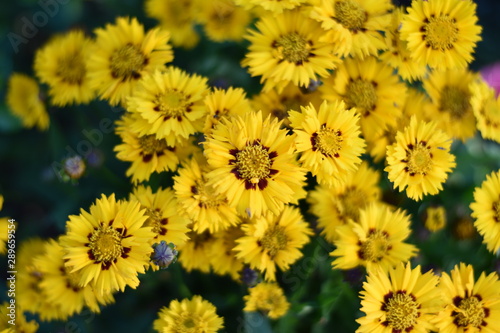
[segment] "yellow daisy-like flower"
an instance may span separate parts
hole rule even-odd
[[[333,243],[338,237],[336,230],[338,226],[347,224],[349,220],[358,221],[360,210],[368,206],[371,202],[375,202],[379,201],[382,195],[382,191],[378,184],[380,180],[380,172],[370,167],[367,162],[363,162],[357,171],[348,175],[342,185],[332,187],[323,185],[317,186],[314,190],[309,192],[307,199],[311,212],[318,217],[318,227],[322,229],[321,233],[327,240]]]
[[[287,300],[283,290],[278,284],[262,282],[249,289],[249,295],[244,296],[245,306],[243,310],[248,312],[255,311],[261,311],[272,319],[277,319],[285,315],[290,307],[290,304]]]
[[[148,217],[144,224],[145,227],[151,227],[153,232],[156,234],[150,243],[159,243],[162,241],[175,244],[177,246],[184,244],[188,239],[187,234],[189,231],[188,225],[190,220],[179,214],[177,208],[178,204],[176,196],[173,190],[169,188],[164,189],[160,188],[155,192],[148,186],[141,185],[134,189],[130,196],[130,200],[138,200],[142,208],[146,209],[146,214]]]
[[[213,259],[212,254],[212,249],[217,239],[207,229],[206,231],[199,233],[192,231],[187,233],[189,240],[182,245],[178,247],[179,256],[178,257],[178,261],[187,272],[191,272],[193,270],[198,270],[203,273],[209,273],[211,268]]]
[[[207,78],[197,75],[190,75],[177,67],[170,67],[165,71],[157,71],[153,74],[147,75],[140,81],[137,89],[128,100],[127,109],[132,112],[137,113],[143,121],[137,121],[133,129],[143,135],[155,135],[157,139],[165,139],[168,145],[173,146],[182,139],[186,139],[192,134],[202,131],[206,112],[206,108],[204,104],[204,99],[208,92]]]
[[[223,275],[229,274],[233,280],[240,282],[240,275],[244,265],[241,259],[236,258],[237,252],[233,249],[237,246],[236,240],[244,236],[244,233],[240,226],[232,226],[213,235],[216,239],[212,247],[212,256],[213,260],[211,261],[213,270],[216,274]]]
[[[486,275],[483,271],[477,280],[475,280],[473,266],[460,263],[460,265],[456,265],[449,275],[447,273],[443,273],[440,279],[439,288],[445,303],[441,310],[433,321],[438,331],[444,333],[456,333],[475,332],[494,333],[500,331],[500,282],[497,274],[493,273]]]
[[[432,232],[438,231],[444,228],[446,224],[446,209],[442,206],[433,206],[427,208],[425,212],[425,219],[424,224],[427,229]]]
[[[439,281],[439,277],[431,271],[422,274],[419,265],[414,269],[408,264],[399,263],[396,267],[391,269],[387,272],[380,269],[370,272],[360,294],[361,300],[361,310],[366,315],[356,320],[361,325],[355,333],[370,333],[374,332],[383,333],[408,332],[430,332],[434,330],[434,326],[430,322],[441,305],[440,292],[436,287]]]
[[[471,104],[477,123],[477,127],[483,138],[493,140],[500,143],[500,95],[495,98],[495,90],[489,86],[484,80],[479,80],[476,82],[472,83],[470,87],[472,93]]]
[[[368,0],[318,0],[311,12],[311,17],[320,22],[322,27],[327,33],[321,41],[327,41],[336,45],[335,52],[340,55],[347,57],[349,55],[361,58],[371,55],[377,55],[377,52],[386,48],[381,31],[386,31],[390,21],[389,12],[393,7],[391,1],[387,0],[374,1]]]
[[[309,0],[233,0],[238,5],[243,6],[246,10],[259,8],[272,13],[277,16],[285,11],[294,9],[306,4]]]
[[[483,239],[483,243],[485,243],[489,251],[496,253],[500,248],[500,170],[499,170],[486,176],[486,180],[481,185],[481,187],[476,187],[474,194],[474,202],[469,205],[472,210],[472,215],[475,219],[474,225]]]
[[[411,233],[410,224],[410,216],[403,211],[398,209],[394,211],[391,207],[381,203],[371,203],[365,208],[360,210],[359,215],[359,219],[355,221],[350,220],[348,224],[337,227],[338,238],[334,242],[336,248],[330,255],[336,257],[332,264],[333,268],[344,269],[350,269],[360,266],[365,266],[368,273],[380,267],[386,271],[390,268],[395,266],[401,262],[406,262],[417,253],[418,249],[412,244],[404,243]]]
[[[306,107],[301,107],[301,112],[289,111],[289,120],[296,136],[295,141],[296,149],[301,155],[299,162],[317,178],[318,183],[330,186],[343,184],[348,175],[356,171],[361,161],[360,157],[364,152],[365,142],[360,136],[360,129],[358,123],[360,116],[352,109],[346,110],[343,100],[330,103],[325,100],[317,111],[312,104]]]
[[[428,73],[428,68],[426,64],[418,63],[413,60],[411,53],[407,46],[407,42],[401,39],[400,28],[401,24],[401,20],[404,14],[404,7],[398,7],[391,13],[391,24],[385,34],[385,38],[387,49],[381,54],[379,58],[397,70],[398,74],[405,80],[412,82],[413,81],[422,79]]]
[[[99,28],[95,30],[96,37],[95,44],[90,52],[87,67],[90,86],[96,90],[101,99],[106,99],[112,105],[125,102],[126,97],[132,94],[138,81],[147,73],[151,73],[158,69],[164,69],[164,64],[173,61],[173,53],[171,47],[168,43],[170,36],[169,32],[158,28],[145,32],[143,26],[134,18],[128,18],[118,17],[115,24],[107,24],[105,28]]]
[[[221,117],[230,117],[234,115],[238,115],[243,116],[252,110],[250,102],[246,97],[245,91],[241,88],[236,88],[230,87],[226,90],[216,88],[206,96],[204,101],[207,108],[208,113],[206,117],[203,132],[205,134],[209,134],[220,121]]]
[[[212,185],[208,184],[207,176],[208,168],[205,161],[198,162],[195,157],[178,170],[178,175],[174,177],[174,190],[179,202],[179,211],[190,219],[193,223],[192,227],[195,232],[202,233],[207,230],[212,233],[226,229],[232,225],[235,225],[239,220],[235,207],[230,207],[226,197],[216,192]]]
[[[470,0],[413,0],[408,10],[408,14],[404,15],[401,22],[401,38],[407,42],[407,46],[414,61],[440,70],[450,68],[465,68],[473,59],[472,54],[477,42],[481,40],[480,35],[482,28],[476,24],[478,19],[476,15],[476,4]]]
[[[175,47],[192,48],[198,43],[200,38],[195,29],[195,17],[198,11],[200,0],[145,0],[145,9],[147,16],[151,17],[158,20],[162,28],[171,32],[171,42]]]
[[[453,236],[460,240],[474,239],[477,235],[478,234],[476,229],[474,225],[474,222],[470,217],[466,216],[467,217],[462,217],[457,220],[454,224],[453,229]]]
[[[91,311],[100,313],[100,305],[105,305],[115,302],[111,293],[100,295],[96,294],[90,285],[83,287],[79,285],[80,277],[79,273],[70,273],[70,269],[65,265],[63,257],[65,253],[63,248],[56,240],[50,240],[45,243],[44,254],[34,258],[34,264],[38,267],[40,272],[43,276],[43,278],[39,285],[47,301],[59,307],[66,316],[70,316],[76,313],[80,313],[87,306]]]
[[[48,128],[50,121],[45,105],[41,97],[41,93],[38,83],[32,78],[26,75],[18,73],[14,73],[9,77],[6,98],[6,103],[12,113],[21,119],[23,127],[31,128],[36,126],[39,130],[45,130]]]
[[[224,119],[214,130],[204,143],[204,152],[210,166],[213,170],[207,173],[208,184],[214,187],[217,192],[226,196],[230,206],[235,207],[240,215],[246,215],[249,211],[252,216],[259,216],[268,211],[278,215],[286,203],[294,203],[306,194],[303,188],[305,177],[305,171],[297,165],[293,151],[293,136],[287,135],[287,131],[280,129],[280,123],[269,116],[263,121],[261,112],[256,113],[251,112],[242,117],[234,116],[230,120]]]
[[[117,154],[117,159],[132,163],[126,172],[127,177],[132,177],[132,182],[136,183],[150,179],[151,174],[155,172],[159,173],[165,171],[174,171],[178,168],[179,164],[198,149],[193,143],[191,139],[187,139],[177,142],[175,146],[168,145],[165,139],[159,139],[153,134],[149,134],[141,135],[132,129],[133,124],[137,121],[138,116],[127,112],[121,119],[116,122],[116,132],[120,137],[123,143],[115,146],[114,150]]]
[[[334,101],[339,99],[343,99],[348,109],[355,108],[360,117],[360,124],[363,135],[367,141],[374,137],[377,132],[385,130],[389,125],[395,125],[396,119],[400,117],[401,113],[401,109],[405,101],[406,87],[399,79],[391,67],[378,61],[373,57],[369,57],[362,60],[351,58],[345,59],[333,75],[326,79],[323,85],[319,87],[324,98],[330,101]]]
[[[452,141],[450,137],[445,133],[436,128],[436,123],[419,121],[416,117],[412,117],[410,125],[401,132],[397,132],[396,141],[393,145],[387,147],[387,166],[384,170],[388,172],[388,179],[401,191],[406,190],[406,195],[413,200],[421,200],[423,196],[428,194],[434,195],[441,191],[449,173],[455,166],[455,156],[450,153],[450,148]]]
[[[191,299],[184,299],[181,301],[175,300],[171,301],[168,308],[166,307],[161,308],[158,314],[158,318],[153,322],[153,327],[157,332],[164,333],[213,333],[223,328],[223,318],[217,315],[215,306],[198,295],[194,295]]]
[[[476,129],[476,121],[471,102],[472,95],[471,86],[480,76],[466,69],[456,69],[444,71],[433,71],[423,82],[423,86],[433,102],[434,107],[427,110],[428,116],[437,122],[439,127],[445,131],[452,137],[464,141],[474,136]],[[480,94],[480,91],[475,92]]]
[[[66,225],[66,234],[60,237],[60,242],[66,253],[64,257],[66,266],[70,267],[70,273],[78,273],[80,277],[79,285],[83,287],[90,284],[98,295],[102,296],[117,290],[123,291],[127,285],[134,289],[139,285],[138,273],[145,273],[145,268],[149,263],[149,257],[153,249],[150,244],[152,240],[156,235],[151,228],[143,226],[148,217],[138,201],[116,201],[114,194],[108,197],[104,195],[91,206],[89,212],[82,209],[80,215],[70,215]]]
[[[333,69],[340,60],[333,54],[334,44],[318,41],[323,32],[318,22],[309,18],[300,10],[285,12],[277,16],[271,14],[261,17],[256,24],[257,30],[251,30],[245,38],[251,43],[242,65],[248,68],[249,73],[253,76],[261,76],[261,83],[265,83],[262,91],[266,92],[275,87],[279,92],[291,81],[295,86],[308,87],[311,81],[329,75],[328,70]]]
[[[36,333],[39,328],[39,324],[34,320],[27,321],[24,311],[15,305],[13,311],[12,303],[7,302],[3,302],[0,306],[0,333],[16,333],[20,332],[27,333]],[[14,324],[13,326],[12,321]]]
[[[90,55],[91,39],[86,37],[83,31],[75,30],[62,35],[56,36],[35,53],[34,67],[36,74],[40,81],[49,85],[49,92],[52,104],[59,106],[64,106],[68,104],[86,104],[92,100],[95,96],[95,90],[91,88],[87,74],[87,59]]]
[[[269,281],[275,281],[276,265],[283,271],[285,271],[302,256],[300,249],[309,242],[309,236],[312,235],[312,231],[304,220],[299,209],[291,206],[286,206],[284,210],[277,216],[269,213],[264,216],[255,219],[252,223],[242,225],[242,228],[245,232],[245,236],[237,240],[238,245],[234,249],[237,253],[237,258],[241,259],[253,268],[265,273],[265,279]]]

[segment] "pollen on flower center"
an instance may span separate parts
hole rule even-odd
[[[236,161],[235,163],[240,177],[252,183],[258,183],[260,179],[266,178],[269,176],[272,162],[268,152],[264,147],[259,144],[255,144],[253,145],[248,145],[236,154]]]
[[[146,63],[147,63],[147,59],[141,51],[135,46],[131,44],[127,44],[114,52],[110,59],[110,63],[111,75],[115,78],[130,79],[131,77],[136,78],[140,78],[140,72],[143,68]]]
[[[123,249],[121,242],[122,236],[117,230],[110,226],[102,226],[93,231],[90,238],[89,247],[91,250],[96,262],[110,262],[116,259],[121,256]]]
[[[152,227],[153,232],[157,234],[161,233],[163,219],[161,211],[157,209],[146,208],[146,214],[148,217],[144,224],[146,226]]]
[[[377,95],[375,87],[373,83],[366,81],[362,79],[356,79],[348,84],[346,88],[346,94],[344,98],[347,108],[355,107],[361,109],[365,112],[370,112],[375,108],[377,101]]]
[[[407,294],[403,291],[400,291],[395,294],[391,294],[387,297],[386,295],[382,308],[386,313],[386,322],[394,331],[403,332],[409,332],[416,323],[419,316],[419,305],[415,300],[413,296]]]
[[[350,30],[355,31],[361,30],[363,26],[367,19],[367,14],[365,10],[356,2],[351,0],[345,0],[343,1],[337,1],[334,6],[335,14],[335,19],[346,28]]]
[[[311,138],[311,141],[313,145],[313,150],[319,150],[323,155],[330,156],[339,157],[339,152],[342,148],[343,139],[342,134],[340,130],[336,130],[323,126],[318,132],[315,132]]]
[[[458,304],[459,312],[455,315],[455,319],[454,321],[458,326],[467,327],[467,326],[480,327],[485,317],[485,313],[480,300],[477,297],[473,296],[462,299]]]
[[[442,89],[439,108],[441,110],[450,112],[452,118],[457,119],[461,119],[471,108],[470,99],[471,95],[466,91],[454,86],[446,86]]]
[[[62,266],[60,270],[66,272],[64,273],[66,277],[67,283],[67,287],[71,289],[76,292],[81,289],[80,284],[80,274],[79,274],[75,272],[71,273],[71,269],[66,266]]]
[[[499,223],[500,221],[500,199],[493,203],[492,207],[494,214],[493,218],[495,222]]]
[[[194,196],[199,202],[202,207],[210,208],[214,208],[218,207],[223,204],[226,200],[223,195],[217,193],[213,187],[206,184],[207,180],[203,179],[196,182],[196,184],[192,190]]]
[[[377,262],[383,259],[383,258],[387,253],[391,246],[389,242],[387,233],[376,230],[378,231],[371,231],[367,239],[361,244],[359,252],[359,257],[364,260],[372,262]]]
[[[423,26],[424,41],[425,39],[426,44],[434,50],[439,50],[444,51],[450,49],[454,47],[453,43],[457,41],[459,31],[456,24],[455,19],[450,18],[446,15],[427,19],[426,20],[427,23]]]
[[[139,144],[141,149],[144,154],[149,155],[161,153],[163,152],[168,148],[165,140],[163,139],[157,139],[155,135],[144,135],[139,138]]]
[[[193,319],[191,318],[187,318],[183,320],[183,324],[184,328],[189,329],[193,328],[195,327],[195,323]]]
[[[57,75],[62,78],[63,81],[72,84],[81,84],[84,79],[86,74],[86,70],[84,61],[82,56],[80,53],[76,53],[76,54],[66,57],[61,61],[57,70]]]
[[[278,58],[283,59],[287,61],[292,63],[299,64],[308,59],[311,47],[305,38],[297,33],[293,32],[282,36],[276,41],[275,46],[278,52]]]
[[[286,248],[288,240],[283,227],[276,225],[276,226],[269,228],[265,233],[261,239],[260,242],[264,250],[267,250],[270,257],[272,258],[276,256],[278,252]]]
[[[338,199],[335,203],[337,210],[342,216],[345,221],[349,219],[358,220],[360,208],[365,207],[367,202],[367,198],[366,194],[362,191],[355,187],[350,187],[345,192],[338,196]]]
[[[176,117],[182,115],[186,110],[187,105],[186,96],[180,92],[175,89],[170,89],[160,95],[158,95],[154,102],[155,106],[155,111],[162,111],[166,117]]]
[[[405,171],[409,172],[410,176],[418,174],[426,175],[432,166],[432,155],[429,148],[426,143],[423,141],[416,145],[417,146],[411,145],[408,146],[409,150],[407,150],[407,159],[402,161],[407,163]]]

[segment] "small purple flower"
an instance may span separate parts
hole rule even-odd
[[[169,265],[176,262],[177,258],[178,251],[175,249],[175,245],[172,243],[168,243],[164,240],[159,243],[153,245],[154,252],[151,256],[151,260],[162,269],[168,268]]]

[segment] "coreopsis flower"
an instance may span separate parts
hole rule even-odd
[[[308,0],[234,0],[235,4],[241,6],[247,10],[255,10],[262,13],[262,10],[275,14],[280,14],[288,10],[292,10],[299,7],[303,4],[307,4]]]
[[[365,266],[368,273],[380,268],[386,271],[390,268],[395,266],[401,262],[406,262],[417,253],[418,249],[413,245],[405,242],[411,233],[410,222],[410,216],[406,212],[399,209],[395,210],[385,204],[372,202],[365,208],[360,210],[358,219],[354,221],[350,220],[348,224],[339,226],[336,230],[338,236],[334,243],[336,249],[329,254],[335,258],[332,264],[333,268],[344,269],[344,270],[354,268],[358,266]]]
[[[83,287],[80,284],[80,275],[77,273],[71,273],[69,268],[65,266],[63,258],[65,254],[63,247],[56,240],[50,240],[45,243],[44,250],[44,254],[34,257],[34,263],[43,277],[39,284],[43,294],[47,301],[57,306],[69,317],[76,313],[80,313],[84,308],[88,307],[91,311],[99,313],[101,305],[105,305],[115,302],[111,293],[100,295],[94,292],[93,288],[89,285]]]
[[[463,141],[473,137],[476,131],[476,120],[471,102],[473,95],[471,88],[471,84],[479,78],[478,74],[465,69],[453,69],[455,70],[437,71],[433,71],[427,78],[423,80],[423,87],[430,97],[434,107],[427,110],[428,117],[434,120],[438,123],[438,127],[447,132],[449,136],[459,139]],[[480,94],[480,91],[475,92]]]
[[[48,84],[52,104],[59,106],[64,106],[68,104],[88,104],[95,96],[95,91],[90,85],[87,75],[87,59],[91,53],[91,39],[85,36],[84,32],[80,30],[74,30],[67,33],[52,38],[49,42],[36,52],[34,63],[34,69],[37,76],[41,82]]]
[[[301,112],[293,111],[289,112],[290,125],[296,135],[295,142],[297,152],[301,153],[299,160],[302,166],[311,171],[312,175],[316,176],[319,183],[331,186],[343,184],[347,176],[356,171],[361,161],[360,157],[364,152],[365,142],[360,136],[361,132],[358,123],[360,116],[352,109],[346,110],[343,100],[330,103],[324,101],[318,110],[311,104],[305,107],[301,107]]]
[[[481,40],[480,35],[482,28],[476,24],[478,19],[476,15],[476,4],[470,0],[453,0],[449,1],[435,0],[414,0],[408,8],[408,13],[402,17],[400,33],[402,39],[406,41],[412,58],[415,62],[441,70],[449,68],[465,68],[473,59],[473,53],[477,42]]]
[[[461,263],[454,267],[450,274],[443,273],[440,279],[439,288],[444,301],[444,305],[441,310],[432,321],[436,327],[436,331],[444,333],[454,333],[477,332],[492,333],[500,331],[500,282],[496,273],[491,273],[487,276],[485,272],[482,272],[478,279],[475,279],[473,266]]]
[[[261,76],[261,83],[265,83],[262,91],[266,92],[275,87],[279,92],[290,82],[297,86],[305,87],[309,86],[311,80],[316,80],[321,77],[325,77],[329,74],[328,70],[335,68],[340,59],[334,55],[335,45],[325,42],[320,42],[319,38],[324,33],[319,23],[308,17],[300,10],[285,12],[277,16],[270,14],[261,17],[256,24],[256,30],[251,30],[245,38],[250,42],[248,52],[242,62],[243,67],[248,67],[249,73],[253,76]]]
[[[475,82],[470,85],[472,96],[470,101],[472,106],[473,111],[476,118],[476,125],[483,138],[493,140],[500,143],[500,95],[495,97],[496,91],[483,80],[479,80]]]
[[[174,243],[176,246],[181,245],[187,241],[187,237],[189,220],[179,213],[177,209],[178,203],[177,198],[174,192],[171,188],[158,188],[154,193],[150,186],[139,185],[135,188],[130,196],[130,200],[136,200],[141,204],[141,208],[146,209],[145,213],[148,218],[144,223],[144,227],[151,227],[155,235],[151,242],[156,243],[163,241]]]
[[[307,201],[309,205],[310,212],[318,217],[318,227],[322,229],[321,232],[325,239],[333,243],[338,237],[336,229],[341,225],[347,224],[349,220],[358,221],[360,210],[365,208],[372,202],[376,202],[380,200],[382,195],[382,190],[379,186],[380,176],[380,172],[370,167],[367,162],[362,162],[356,172],[349,174],[344,183],[337,186],[331,186],[320,185],[308,193]]]
[[[148,217],[138,201],[117,201],[114,194],[108,196],[104,195],[91,206],[89,211],[81,210],[80,215],[70,215],[66,225],[66,233],[60,237],[60,243],[66,252],[64,259],[70,273],[78,273],[80,286],[84,287],[90,284],[96,293],[101,296],[119,290],[123,291],[127,285],[135,289],[139,284],[138,273],[144,273],[146,268],[149,264],[149,258],[152,251],[151,242],[156,235],[150,227],[143,226]]]
[[[127,110],[140,116],[131,129],[142,135],[153,135],[158,139],[165,139],[169,146],[175,146],[177,142],[187,139],[190,135],[202,131],[205,118],[207,112],[203,101],[208,91],[207,78],[197,75],[191,75],[176,67],[169,67],[164,71],[157,71],[144,77],[138,84],[139,88],[128,97]]]
[[[285,315],[290,307],[290,303],[288,302],[283,290],[278,284],[262,282],[248,289],[249,294],[244,297],[245,304],[244,311],[260,311],[272,319],[277,319]]]
[[[46,130],[49,126],[50,120],[44,103],[42,99],[39,85],[34,79],[24,74],[18,73],[14,73],[9,77],[7,91],[5,98],[7,106],[13,114],[21,120],[23,127],[29,128],[36,127],[42,131]]]
[[[470,205],[472,212],[472,217],[475,217],[474,225],[479,233],[483,238],[483,243],[485,243],[489,251],[496,253],[500,248],[500,170],[495,171],[486,176],[486,180],[482,183],[480,187],[476,187],[474,193],[474,201]]]
[[[270,213],[256,219],[249,223],[241,226],[246,235],[236,240],[237,245],[234,249],[237,253],[237,258],[241,259],[251,267],[265,273],[265,279],[268,281],[275,281],[276,267],[280,267],[280,270],[285,271],[302,256],[301,248],[309,242],[309,236],[312,235],[312,231],[304,220],[299,209],[291,206],[286,206],[282,212],[278,215]]]
[[[145,32],[142,24],[135,18],[118,17],[114,24],[108,24],[103,28],[95,29],[96,38],[88,59],[87,68],[89,83],[92,89],[96,89],[100,98],[105,99],[112,105],[123,104],[125,100],[135,89],[137,82],[147,73],[151,73],[158,69],[163,69],[165,64],[173,60],[172,48],[168,43],[170,35],[168,31],[157,28]]]
[[[214,234],[215,240],[211,249],[213,259],[211,262],[214,273],[221,275],[229,275],[233,280],[238,281],[240,280],[240,274],[244,267],[243,260],[237,258],[236,256],[237,252],[233,249],[237,246],[236,240],[244,236],[244,231],[238,226],[232,226]]]
[[[198,295],[194,295],[191,299],[184,299],[180,301],[176,300],[171,301],[168,307],[161,308],[158,314],[158,318],[153,323],[153,328],[160,333],[178,333],[182,332],[197,333],[213,333],[218,331],[223,328],[223,318],[217,315],[215,306]]]
[[[380,269],[370,272],[360,294],[361,300],[361,310],[366,315],[356,320],[361,325],[355,333],[370,333],[375,332],[384,333],[407,332],[430,332],[435,330],[431,322],[441,305],[440,292],[437,286],[439,279],[431,270],[422,275],[420,265],[413,269],[410,264],[399,263],[387,272]]]
[[[208,184],[214,188],[216,192],[226,196],[230,206],[235,207],[240,215],[244,215],[250,212],[252,216],[259,216],[268,211],[278,215],[287,203],[295,203],[306,194],[303,189],[305,178],[305,171],[296,164],[293,148],[293,136],[287,135],[287,131],[280,128],[280,123],[277,119],[273,119],[269,116],[263,120],[261,112],[251,112],[242,117],[235,116],[230,119],[223,119],[204,143],[204,153],[210,166],[213,170],[207,173]]]
[[[454,155],[450,153],[451,139],[447,134],[438,129],[435,122],[426,123],[428,122],[419,121],[416,117],[412,117],[410,125],[401,132],[397,132],[396,141],[393,145],[387,147],[387,166],[384,170],[388,172],[388,179],[401,191],[405,190],[408,197],[416,201],[421,200],[423,196],[428,194],[434,195],[443,189],[443,184],[456,164]]]
[[[216,240],[215,236],[207,230],[201,233],[193,231],[188,232],[188,241],[178,247],[179,254],[178,261],[187,272],[191,272],[193,270],[197,270],[203,273],[209,273],[212,266],[212,261],[216,259],[212,255],[213,247]]]
[[[311,13],[311,17],[320,22],[322,27],[328,33],[320,41],[326,41],[336,45],[335,52],[340,55],[346,57],[350,55],[360,58],[371,55],[377,55],[378,50],[383,50],[387,47],[384,42],[382,32],[387,30],[390,19],[389,13],[393,6],[390,0],[382,0],[375,2],[368,0],[322,0],[316,2]]]
[[[146,15],[159,21],[159,25],[164,29],[170,31],[172,44],[176,47],[180,47],[189,49],[193,47],[198,43],[200,38],[195,28],[196,23],[195,18],[197,14],[200,2],[199,0],[145,0],[145,9]]]
[[[343,99],[347,109],[355,108],[360,117],[360,124],[365,140],[370,141],[379,131],[383,131],[390,125],[395,125],[396,119],[400,117],[406,94],[406,86],[400,82],[398,75],[393,70],[390,66],[378,61],[375,57],[368,57],[363,60],[355,58],[347,58],[337,69],[334,74],[324,80],[324,84],[318,88],[322,93],[323,98],[330,101],[334,101],[339,99]]]
[[[446,226],[446,209],[442,206],[431,206],[426,209],[425,214],[425,220],[424,222],[425,228],[432,232],[438,231],[442,229]]]

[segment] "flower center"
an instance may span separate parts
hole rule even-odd
[[[154,134],[152,135],[145,135],[140,137],[139,140],[139,144],[142,151],[145,155],[149,155],[161,153],[168,149],[165,139],[157,139],[155,135]]]
[[[86,74],[86,70],[85,63],[83,57],[81,53],[76,53],[71,56],[64,57],[60,62],[57,72],[57,75],[62,78],[62,81],[72,84],[82,84]]]
[[[400,291],[395,294],[391,294],[384,302],[382,308],[386,313],[386,320],[388,324],[392,329],[393,332],[409,332],[417,322],[417,318],[419,317],[419,304],[415,300],[413,296],[407,294],[403,291]]]
[[[328,128],[323,125],[320,131],[314,133],[311,139],[313,146],[313,150],[318,150],[324,155],[329,157],[333,156],[339,158],[339,152],[342,147],[343,140],[341,131]]]
[[[287,61],[293,63],[297,64],[301,64],[308,59],[310,53],[311,47],[307,40],[302,36],[296,33],[297,32],[293,32],[280,37],[276,42],[274,46],[278,53],[278,59]]]
[[[155,106],[155,111],[162,111],[165,116],[170,117],[175,117],[183,115],[186,110],[187,106],[187,99],[185,95],[174,88],[163,93],[157,96],[154,102]]]
[[[269,176],[272,162],[268,152],[262,145],[258,144],[248,145],[236,154],[236,164],[239,175],[241,178],[255,184],[261,179],[267,178]]]
[[[343,1],[337,1],[334,6],[335,14],[335,19],[346,28],[352,31],[357,31],[362,29],[364,24],[367,19],[367,13],[356,1],[348,0]]]
[[[366,115],[364,114],[371,111],[376,108],[377,99],[377,95],[375,87],[373,83],[366,81],[362,79],[356,79],[348,84],[346,88],[346,94],[344,98],[348,108],[354,107],[358,108],[361,114]]]
[[[367,202],[367,198],[366,194],[362,191],[355,187],[350,187],[343,193],[338,196],[338,200],[335,201],[335,204],[339,213],[342,217],[342,220],[346,222],[350,219],[357,221],[359,217],[359,210],[366,206]]]
[[[408,145],[409,150],[407,150],[407,159],[402,161],[407,163],[405,171],[409,172],[410,176],[414,176],[416,174],[421,174],[425,176],[428,173],[432,166],[432,155],[430,151],[430,147],[427,146],[426,142],[422,141],[417,145]]]
[[[260,241],[262,246],[264,250],[267,250],[270,257],[273,258],[278,254],[278,252],[286,248],[288,241],[287,237],[284,231],[285,231],[283,227],[276,225],[268,229],[263,236]]]
[[[376,230],[372,230],[369,234],[367,239],[361,244],[359,252],[359,256],[362,260],[373,262],[377,262],[383,259],[383,258],[391,247],[391,246],[388,240],[388,234],[385,232]]]
[[[471,108],[470,100],[471,96],[470,93],[459,88],[454,86],[446,86],[442,89],[439,110],[449,112],[452,118],[456,119],[460,119],[468,113]]]
[[[186,318],[183,322],[184,329],[185,328],[190,329],[195,327],[195,323],[192,318]]]
[[[468,297],[461,300],[458,305],[458,313],[456,314],[454,322],[459,326],[465,327],[470,326],[476,327],[480,327],[485,317],[485,313],[480,300],[477,297],[473,296],[472,297]]]
[[[148,217],[144,224],[145,226],[152,227],[153,232],[157,234],[161,233],[162,219],[162,214],[161,210],[157,209],[153,209],[144,207],[142,207],[146,209],[146,214]]]
[[[80,274],[76,273],[77,272],[71,273],[70,271],[72,270],[67,267],[63,265],[60,268],[61,271],[66,278],[67,283],[66,286],[69,289],[71,289],[76,292],[82,289],[82,288],[79,283],[80,281]]]
[[[500,221],[500,199],[493,203],[492,208],[494,213],[494,217],[493,218],[495,222],[499,223]]]
[[[453,43],[457,41],[458,37],[458,29],[456,24],[456,20],[449,17],[445,15],[446,16],[433,17],[426,19],[426,23],[423,28],[424,39],[428,47],[430,47],[434,50],[438,50],[443,51],[451,49],[454,47]]]
[[[99,228],[94,230],[90,238],[89,247],[91,250],[96,262],[110,262],[116,259],[121,256],[123,249],[121,242],[122,236],[117,230],[110,226],[105,226],[101,225]]]
[[[193,197],[198,200],[202,207],[207,208],[215,208],[225,203],[226,200],[224,196],[220,194],[218,194],[212,186],[207,185],[207,181],[202,177],[202,179],[196,181],[196,185],[192,189]]]
[[[140,72],[143,68],[147,62],[147,58],[143,54],[140,49],[136,46],[131,44],[127,44],[114,52],[110,59],[110,64],[111,74],[113,78],[117,78],[130,79],[130,78],[139,79],[141,75]]]

